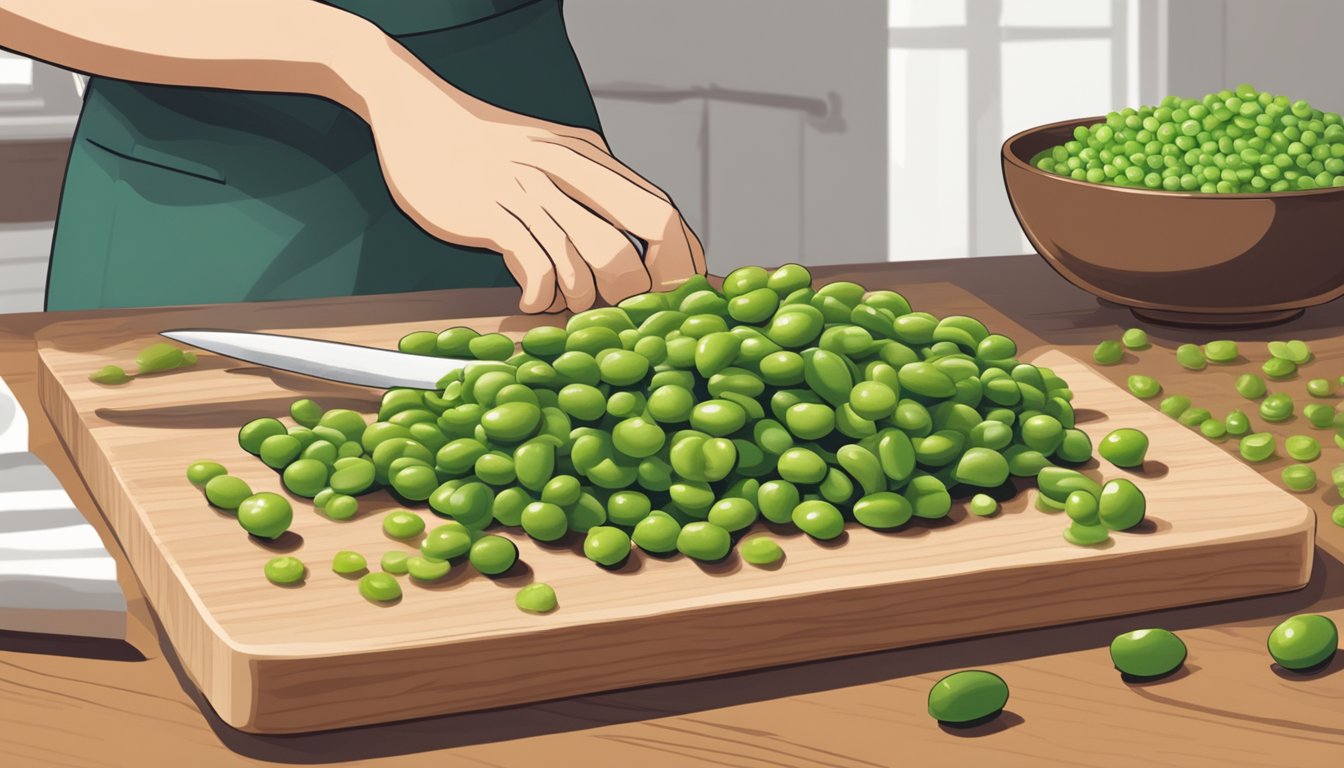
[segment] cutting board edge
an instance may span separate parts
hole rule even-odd
[[[720,676],[756,669],[912,647],[979,636],[997,635],[1044,626],[1062,626],[1118,616],[1294,591],[1308,584],[1313,555],[1310,529],[1300,527],[1270,539],[1244,540],[1239,547],[1209,546],[1209,556],[1170,558],[1170,549],[1140,553],[1164,565],[1185,566],[1161,573],[1162,580],[1177,579],[1205,585],[1179,594],[1159,589],[1087,592],[1068,585],[1069,601],[1054,600],[1047,592],[1035,612],[1023,610],[992,622],[974,605],[964,607],[971,616],[934,628],[909,624],[909,605],[883,616],[865,609],[891,589],[878,587],[857,588],[819,602],[808,595],[793,595],[760,605],[726,605],[654,616],[642,621],[626,620],[505,637],[330,657],[248,658],[246,662],[258,706],[241,719],[224,718],[232,727],[251,733],[296,733],[495,708],[632,687]],[[334,659],[355,669],[375,658],[385,671],[405,670],[384,680],[384,690],[366,690],[360,698],[380,700],[370,713],[352,717],[349,707],[329,702],[319,681],[330,678]],[[612,650],[655,642],[678,653],[672,669],[655,669],[614,659]],[[1095,575],[1104,587],[1107,566],[1130,569],[1135,562],[1098,558],[1080,570],[1075,562],[1055,564],[1061,578],[1076,581]],[[592,658],[567,670],[555,670],[535,661],[568,642],[582,643]],[[966,590],[967,574],[956,574],[926,585],[925,611],[947,613],[948,603],[936,593],[942,587],[960,592]],[[530,682],[524,687],[501,688],[497,680],[465,681],[457,671],[463,668],[504,669]],[[715,646],[715,633],[729,634],[741,645],[743,633],[754,633],[757,648],[771,648],[765,655],[723,655]],[[1033,574],[1029,581],[1043,580],[1042,565],[980,571],[979,578],[997,582]],[[790,636],[804,629],[815,644],[818,626],[862,627],[862,634],[841,634],[825,639],[824,650]],[[768,615],[768,621],[752,622],[755,608]],[[1254,578],[1238,582],[1237,575],[1250,572]],[[1082,602],[1091,607],[1083,611],[1069,604]],[[614,670],[605,677],[592,670]]]

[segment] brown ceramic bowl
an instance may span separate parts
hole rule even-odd
[[[1003,178],[1015,214],[1029,240],[1050,266],[1073,284],[1100,297],[1129,306],[1137,316],[1161,322],[1206,326],[1260,325],[1285,321],[1301,314],[1305,308],[1333,300],[1344,294],[1344,188],[1264,194],[1200,194],[1097,185],[1041,171],[1028,163],[1036,153],[1071,139],[1074,127],[1104,121],[1103,116],[1056,123],[1026,130],[1006,140],[1002,153]]]

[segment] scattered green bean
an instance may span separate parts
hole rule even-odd
[[[1105,340],[1097,344],[1093,352],[1093,357],[1094,361],[1101,365],[1113,365],[1122,361],[1124,354],[1124,348],[1120,342],[1113,340]]]
[[[1266,460],[1274,455],[1276,448],[1276,439],[1272,433],[1262,432],[1245,435],[1239,442],[1239,451],[1243,459],[1250,462],[1257,462]]]
[[[1261,365],[1261,368],[1265,375],[1273,379],[1280,380],[1290,378],[1296,374],[1297,366],[1290,361],[1279,358],[1272,358]]]
[[[351,575],[367,569],[367,562],[364,556],[354,551],[344,550],[336,553],[333,557],[332,571],[340,575]]]
[[[1339,634],[1335,623],[1327,616],[1316,614],[1303,614],[1291,617],[1276,626],[1267,637],[1267,648],[1276,663],[1282,668],[1295,671],[1309,670],[1323,664],[1335,654],[1339,643]]]
[[[559,605],[555,591],[550,585],[543,583],[532,583],[521,588],[515,595],[515,603],[518,608],[529,613],[548,613],[555,610]]]
[[[397,575],[404,575],[408,573],[409,569],[409,560],[411,556],[408,552],[397,550],[389,550],[382,555],[380,559],[380,567],[384,572]]]
[[[1260,404],[1260,415],[1267,421],[1276,422],[1285,421],[1293,416],[1294,404],[1290,396],[1282,393],[1269,394]]]
[[[777,563],[783,559],[784,555],[783,551],[776,541],[763,535],[745,537],[739,544],[739,550],[743,560],[750,564],[758,566],[768,566]]]
[[[1174,419],[1179,418],[1185,411],[1191,407],[1191,402],[1190,398],[1180,395],[1172,395],[1163,399],[1159,406],[1159,410],[1164,414]]]
[[[1160,394],[1162,388],[1159,382],[1154,378],[1149,376],[1136,374],[1128,377],[1127,385],[1130,392],[1140,399],[1149,399]]]
[[[1267,388],[1265,381],[1257,375],[1247,373],[1238,377],[1235,384],[1236,391],[1243,397],[1250,399],[1258,399],[1266,394]]]
[[[1176,360],[1183,367],[1190,370],[1201,370],[1205,368],[1207,364],[1204,353],[1197,344],[1182,344],[1176,348]]]
[[[949,674],[933,685],[928,698],[928,712],[937,721],[951,723],[965,723],[987,719],[1002,711],[1009,698],[1008,686],[1001,677],[991,672],[979,670],[969,670]]]
[[[1249,419],[1243,411],[1237,410],[1232,410],[1226,417],[1224,421],[1227,434],[1233,436],[1241,436],[1246,434],[1249,430]]]
[[[90,374],[88,378],[91,382],[107,385],[116,385],[123,384],[131,379],[123,368],[115,365],[107,365]]]
[[[1336,414],[1334,406],[1317,403],[1310,403],[1303,406],[1303,415],[1311,424],[1314,428],[1321,429],[1329,428],[1333,426]]]
[[[1293,464],[1284,468],[1281,473],[1281,477],[1285,485],[1290,489],[1297,492],[1307,492],[1314,488],[1317,480],[1315,471],[1309,466],[1305,464]]]
[[[264,572],[267,579],[276,584],[283,585],[295,584],[303,580],[307,569],[300,559],[290,556],[278,556],[268,560],[264,567]]]
[[[1187,656],[1187,646],[1173,633],[1165,629],[1153,628],[1131,631],[1117,636],[1110,645],[1110,653],[1113,664],[1118,671],[1136,678],[1147,679],[1162,677],[1175,671],[1183,665]]]
[[[1125,330],[1122,336],[1122,342],[1125,347],[1132,350],[1139,350],[1146,349],[1150,345],[1148,334],[1143,329],[1135,327]]]
[[[993,497],[987,494],[982,493],[978,493],[973,496],[968,504],[968,508],[971,513],[980,516],[990,516],[995,514],[999,509],[998,501]]]
[[[267,492],[261,492],[249,496],[240,503],[237,508],[238,523],[249,533],[261,538],[276,539],[288,529],[293,519],[292,508],[288,500],[278,494]],[[216,478],[215,482],[224,478]]]
[[[1225,436],[1227,431],[1225,421],[1214,418],[1208,418],[1199,424],[1199,428],[1201,432],[1205,437],[1216,440]]]
[[[1285,451],[1290,457],[1299,462],[1309,462],[1319,458],[1321,450],[1318,442],[1312,437],[1300,435],[1295,435],[1287,438],[1284,443]]]
[[[1235,361],[1239,354],[1236,342],[1229,340],[1210,341],[1204,345],[1203,354],[1209,362],[1222,363],[1230,363]]]
[[[1138,429],[1128,428],[1120,428],[1108,433],[1098,446],[1098,453],[1115,466],[1125,468],[1134,468],[1142,466],[1149,446],[1149,440],[1146,434]]]
[[[391,602],[399,600],[402,596],[401,586],[392,575],[384,572],[371,572],[360,578],[358,585],[359,593],[372,602]]]
[[[1334,392],[1334,387],[1330,381],[1322,378],[1308,380],[1306,387],[1308,391],[1312,396],[1323,398],[1332,396]]]

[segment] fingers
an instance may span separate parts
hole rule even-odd
[[[502,218],[499,235],[495,239],[494,248],[501,253],[507,267],[522,289],[522,296],[519,303],[520,310],[530,313],[546,311],[556,302],[556,278],[554,265],[543,246],[525,222],[514,212],[500,204],[499,209],[506,215]]]
[[[646,182],[633,180],[630,176],[638,177],[627,169],[622,173],[613,168],[622,166],[614,158],[599,152],[586,153],[564,143],[539,142],[547,147],[535,168],[546,174],[560,190],[616,227],[642,238],[648,245],[644,260],[654,289],[664,289],[676,284],[698,271],[697,259],[681,215],[661,191],[650,191]]]
[[[527,177],[524,186],[530,198],[540,205],[544,212],[567,236],[576,257],[575,271],[581,269],[588,277],[590,291],[595,282],[596,291],[606,301],[613,304],[632,295],[649,290],[651,284],[649,272],[632,243],[608,222],[600,218],[565,194],[544,174],[538,173]],[[590,293],[581,304],[570,299],[570,308],[576,312],[590,307],[595,299]]]

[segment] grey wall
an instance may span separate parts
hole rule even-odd
[[[1247,82],[1260,88],[1307,100],[1325,111],[1344,112],[1344,85],[1339,78],[1339,35],[1344,26],[1344,2],[1331,0],[1169,0],[1170,44],[1169,79],[1171,93],[1193,96]],[[1192,39],[1200,44],[1187,45]]]
[[[689,0],[668,3],[643,0],[569,0],[565,10],[571,38],[592,88],[614,153],[670,193],[705,243],[711,268],[719,273],[744,264],[772,265],[791,260],[812,264],[886,260],[887,10],[886,0],[848,0],[830,3],[798,0]]]

